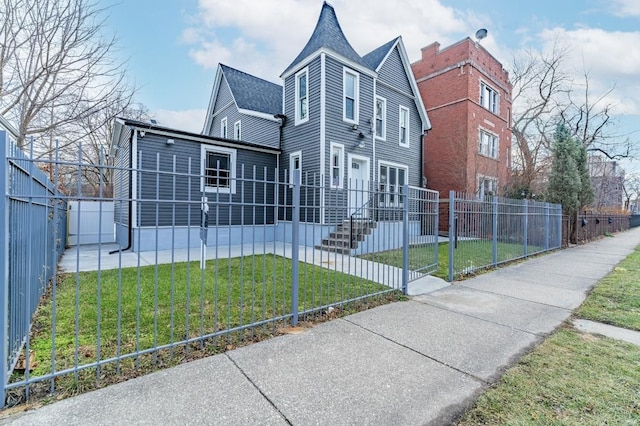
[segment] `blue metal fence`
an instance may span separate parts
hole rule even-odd
[[[52,282],[55,287],[57,263],[64,250],[66,235],[66,202],[54,185],[32,160],[33,152],[27,155],[10,140],[6,132],[0,130],[0,173],[2,185],[2,193],[0,199],[0,211],[3,217],[0,227],[0,269],[3,273],[4,284],[1,296],[0,333],[2,340],[2,370],[0,374],[0,382],[4,388],[21,355],[25,357],[24,363],[29,363],[30,345],[29,335],[33,316],[43,295]]]
[[[4,392],[21,401],[33,395],[55,391],[62,382],[91,387],[202,355],[277,332],[279,327],[328,316],[351,304],[386,298],[390,293],[407,291],[408,282],[430,274],[437,266],[437,193],[424,189],[345,180],[344,187],[337,187],[321,176],[306,174],[289,181],[287,171],[238,167],[237,176],[226,178],[201,193],[206,176],[195,172],[199,159],[193,159],[187,172],[176,172],[175,157],[157,158],[154,168],[146,169],[84,163],[80,145],[77,160],[44,160],[53,172],[54,184],[48,182],[29,157],[13,149],[4,154],[3,171],[11,178],[2,198],[6,223],[1,232],[9,234],[10,244],[2,251],[11,272],[6,278],[12,288],[1,301],[6,308],[0,321],[12,322],[15,315],[20,334],[11,331],[2,384]],[[64,244],[66,203],[88,201],[116,204],[114,229],[131,227],[117,243],[106,243],[99,238],[97,245],[68,247],[59,263],[59,275],[55,267]],[[130,192],[117,191],[115,200],[101,189],[83,197],[83,178],[98,168],[102,177],[106,170],[134,177]],[[17,355],[28,354],[32,347],[39,348],[18,373],[11,374]],[[77,223],[88,224],[80,206],[69,213]],[[104,227],[102,216],[90,223],[97,235]],[[410,265],[406,258],[409,247],[421,249]],[[388,252],[400,252],[400,263],[386,262]],[[16,294],[26,294],[27,305],[22,309]],[[160,163],[173,165],[167,172]],[[64,194],[57,193],[56,187],[64,187]],[[232,194],[225,185],[236,188]]]
[[[558,204],[543,203],[530,200],[511,199],[493,196],[480,199],[474,194],[467,194],[450,191],[449,202],[449,263],[448,280],[453,281],[456,276],[472,274],[477,270],[550,250],[561,248],[562,242],[562,207]]]

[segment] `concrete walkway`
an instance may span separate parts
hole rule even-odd
[[[640,228],[591,243],[556,252],[489,273],[401,302],[390,304],[319,325],[299,334],[290,334],[162,371],[62,401],[2,421],[15,425],[158,424],[262,424],[325,425],[367,424],[384,425],[448,424],[467,408],[487,386],[501,376],[503,371],[571,316],[572,310],[578,307],[594,284],[608,273],[640,243]]]

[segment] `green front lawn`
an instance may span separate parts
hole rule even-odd
[[[275,324],[202,341],[196,340],[202,336],[287,315],[291,312],[291,260],[281,257],[267,255],[207,261],[206,270],[201,271],[198,262],[170,264],[94,272],[60,275],[55,293],[50,294],[37,311],[29,348],[35,352],[36,367],[30,374],[32,378],[52,371],[52,320],[55,324],[54,362],[56,371],[84,364],[194,338],[193,343],[123,361],[117,364],[118,372],[112,364],[101,367],[101,380],[110,381],[107,375],[139,374],[139,368],[171,365],[189,358],[188,350],[203,348],[214,353],[239,343],[266,337],[275,331]],[[367,295],[380,294],[391,291],[388,287],[360,278],[300,262],[299,310],[304,311]],[[84,376],[87,381],[95,381],[96,369],[91,377]],[[289,321],[285,319],[278,323],[285,326]]]

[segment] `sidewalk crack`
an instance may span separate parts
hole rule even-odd
[[[279,408],[260,388],[244,371],[235,361],[234,359],[230,357],[228,353],[225,353],[225,355],[229,360],[241,373],[249,382],[278,413],[285,421],[289,425],[294,425],[285,415]]]

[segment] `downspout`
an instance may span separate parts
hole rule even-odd
[[[425,156],[425,137],[427,136],[428,130],[423,130],[421,137],[420,161],[421,168],[422,174],[421,172],[422,178],[422,186],[427,189],[427,184],[426,171],[424,162]]]
[[[120,248],[109,252],[109,254],[112,254],[125,251],[130,250],[132,246],[133,237],[132,206],[132,182],[133,180],[130,175],[129,179],[128,198],[128,208],[129,212],[128,219],[128,245],[124,249]],[[132,139],[134,134],[136,130],[132,130],[129,142],[129,162],[128,169],[132,171],[133,169],[132,165],[133,143]]]
[[[287,119],[286,115],[282,114],[275,114],[274,117],[275,118],[280,120],[279,133],[279,149],[282,149],[283,135],[283,128],[285,124]]]

